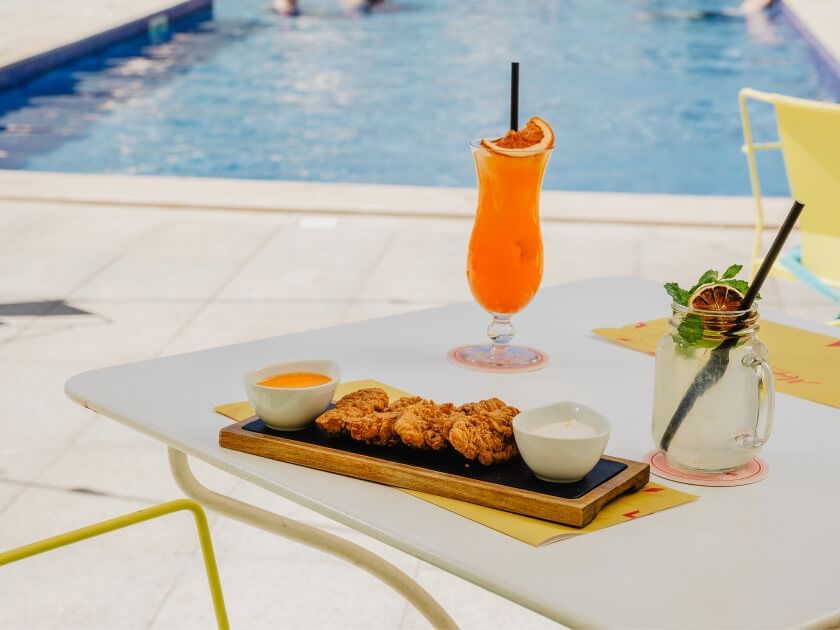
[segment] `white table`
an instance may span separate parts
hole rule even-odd
[[[345,380],[372,378],[437,400],[474,400],[494,395],[522,408],[567,398],[590,404],[611,418],[613,430],[608,453],[637,460],[652,448],[650,433],[653,362],[649,356],[619,347],[591,334],[590,329],[665,316],[670,302],[659,285],[639,280],[604,279],[546,288],[526,311],[516,318],[517,340],[547,350],[552,361],[541,371],[511,376],[465,370],[446,363],[445,352],[456,344],[481,340],[488,317],[473,304],[464,304],[92,371],[71,378],[65,389],[79,403],[156,438],[170,447],[174,471],[185,490],[212,508],[236,515],[225,499],[198,486],[186,467],[184,452],[299,503],[565,624],[629,627],[790,627],[818,621],[836,624],[840,619],[839,481],[840,410],[779,394],[774,435],[761,455],[769,462],[770,476],[758,484],[734,488],[703,488],[667,483],[702,496],[696,502],[581,537],[537,549],[391,488],[219,448],[217,431],[228,423],[211,410],[216,404],[244,399],[241,377],[246,369],[271,362],[308,358],[333,358],[341,364]],[[449,619],[426,594],[404,576],[372,564],[368,567],[402,591],[436,623],[445,625]],[[330,547],[314,532],[301,530],[296,538],[349,557],[357,550]],[[239,517],[271,530],[281,522],[257,509]],[[787,318],[768,317],[837,336],[836,330]]]

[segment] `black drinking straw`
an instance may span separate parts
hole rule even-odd
[[[737,342],[738,338],[737,334],[742,328],[749,315],[752,304],[804,208],[804,204],[797,200],[793,205],[775,238],[739,307],[744,313],[738,317],[730,330],[724,334],[726,338],[712,351],[708,361],[696,376],[683,397],[666,428],[659,447],[666,452],[676,433],[700,396],[720,380],[728,367],[729,359],[729,351]]]
[[[515,131],[518,130],[518,115],[519,93],[519,62],[511,62],[511,82],[510,105],[510,129]]]

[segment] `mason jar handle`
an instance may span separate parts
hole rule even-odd
[[[744,436],[743,443],[744,448],[757,448],[763,446],[769,439],[772,428],[774,416],[775,384],[772,370],[767,361],[755,355],[744,357],[744,364],[755,372],[757,379],[757,391],[758,401],[755,425],[751,435]]]

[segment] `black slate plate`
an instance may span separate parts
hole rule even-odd
[[[626,464],[605,459],[601,459],[594,469],[581,480],[574,483],[564,484],[545,482],[535,477],[520,457],[505,463],[489,466],[467,461],[458,453],[450,449],[439,452],[422,451],[401,445],[394,447],[371,446],[347,437],[333,437],[315,425],[300,431],[277,431],[268,427],[260,420],[255,420],[241,427],[247,431],[319,446],[341,451],[373,457],[509,487],[536,492],[564,499],[578,499],[627,468]]]

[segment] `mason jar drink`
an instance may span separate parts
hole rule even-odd
[[[720,472],[736,469],[754,458],[768,439],[772,428],[774,401],[774,384],[766,347],[758,338],[758,313],[755,309],[748,311],[705,311],[673,303],[669,332],[658,341],[656,353],[652,435],[655,443],[673,466],[705,472]]]

